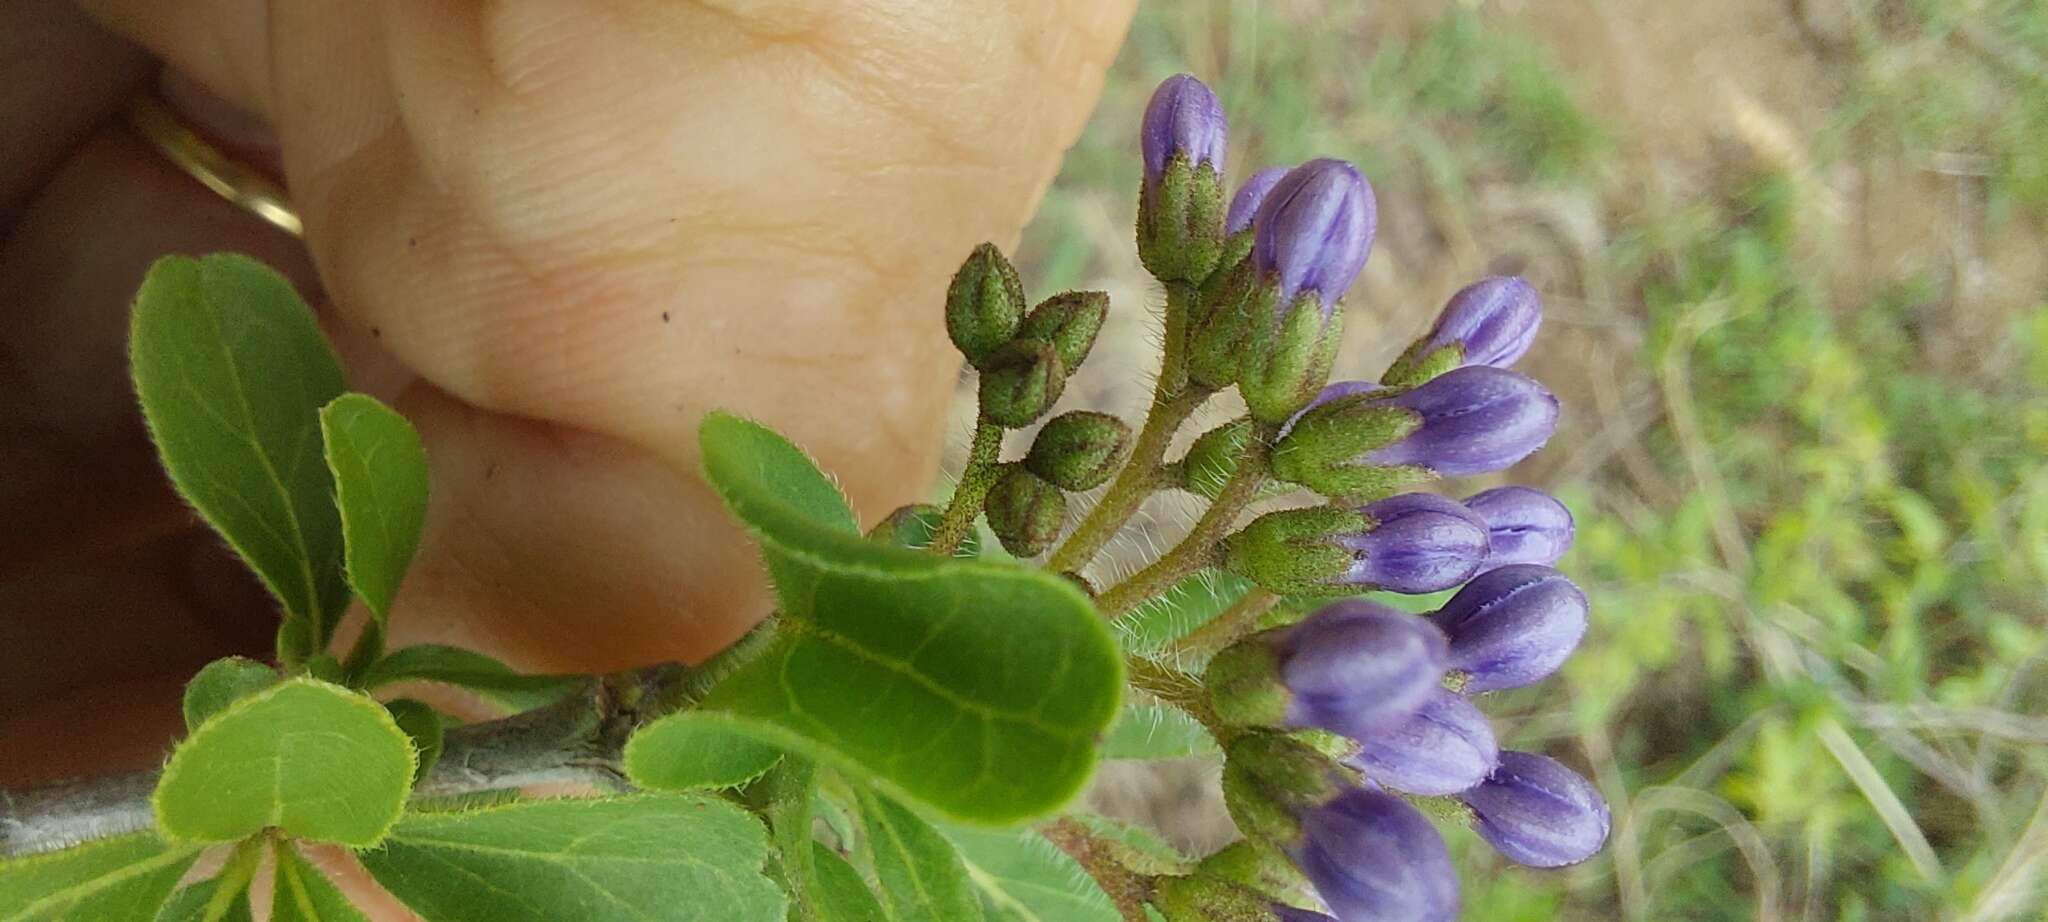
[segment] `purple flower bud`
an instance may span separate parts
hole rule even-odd
[[[1488,534],[1484,521],[1465,506],[1443,497],[1426,493],[1405,493],[1363,506],[1359,511],[1373,522],[1365,531],[1341,537],[1338,542],[1357,556],[1345,582],[1411,594],[1431,593],[1454,587],[1473,577],[1488,554]]]
[[[1425,355],[1445,346],[1458,345],[1462,350],[1462,365],[1484,365],[1503,368],[1510,366],[1526,353],[1537,334],[1542,312],[1537,292],[1525,279],[1518,277],[1495,277],[1480,281],[1460,290],[1452,297],[1417,351]]]
[[[1489,366],[1468,366],[1447,373],[1405,393],[1387,399],[1387,403],[1410,410],[1419,417],[1419,426],[1403,439],[1367,453],[1365,462],[1377,465],[1419,465],[1450,477],[1487,473],[1510,467],[1543,446],[1556,428],[1559,410],[1557,398],[1531,378]]]
[[[1220,175],[1224,167],[1226,142],[1226,119],[1219,101],[1207,86],[1191,75],[1181,74],[1169,78],[1160,85],[1151,98],[1142,120],[1140,138],[1145,180],[1148,186],[1157,183],[1165,171],[1168,162],[1176,156],[1185,155],[1191,167],[1206,163]]]
[[[1464,793],[1461,798],[1477,815],[1476,832],[1510,860],[1529,867],[1552,868],[1578,863],[1594,855],[1605,841],[1610,825],[1609,809],[1593,785],[1577,773],[1546,756],[1516,751],[1503,751],[1496,770],[1480,785]]]
[[[1289,171],[1286,167],[1268,167],[1254,173],[1244,181],[1235,194],[1228,209],[1225,222],[1225,234],[1235,234],[1251,228],[1255,214],[1272,190]]]
[[[1445,641],[1440,631],[1424,619],[1367,601],[1354,599],[1329,604],[1279,634],[1274,647],[1280,679],[1291,695],[1286,717],[1290,726],[1327,729],[1359,740],[1409,719],[1440,686],[1445,670]]]
[[[1302,841],[1288,851],[1330,909],[1330,914],[1341,922],[1450,922],[1457,917],[1460,901],[1455,870],[1441,836],[1415,807],[1386,792],[1353,787],[1319,807],[1306,811],[1302,819]]]
[[[1588,623],[1588,601],[1578,587],[1556,570],[1541,565],[1514,564],[1489,571],[1472,580],[1430,618],[1450,639],[1450,664],[1468,675],[1463,691],[1474,694],[1529,685],[1550,675],[1565,661],[1582,638]]]
[[[1488,570],[1511,564],[1553,565],[1571,547],[1575,532],[1575,523],[1569,509],[1549,494],[1525,486],[1504,486],[1479,493],[1467,498],[1463,503],[1485,522],[1489,533],[1490,551],[1482,570]]]
[[[1408,793],[1431,796],[1452,794],[1467,790],[1483,781],[1497,765],[1498,749],[1494,734],[1484,715],[1462,695],[1440,688],[1434,690],[1418,713],[1401,724],[1360,740],[1362,749],[1349,762],[1373,780]]]
[[[1318,296],[1326,317],[1346,293],[1367,261],[1376,226],[1376,204],[1369,184],[1350,163],[1332,159],[1316,159],[1290,170],[1270,191],[1253,217],[1253,265],[1262,277],[1277,278],[1279,310],[1289,311],[1298,294],[1312,293]]]

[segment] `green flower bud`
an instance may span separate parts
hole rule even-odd
[[[1028,470],[1064,490],[1079,491],[1091,489],[1106,481],[1122,463],[1129,451],[1131,432],[1129,426],[1112,415],[1091,411],[1072,411],[1053,418],[1038,433],[1023,463]]]
[[[1054,295],[1037,306],[1024,320],[1017,333],[1017,338],[1038,340],[1051,343],[1059,355],[1064,369],[1069,374],[1078,369],[1089,353],[1105,321],[1109,307],[1109,294],[1099,291],[1073,291]]]
[[[1147,107],[1140,132],[1145,177],[1141,188],[1137,233],[1140,261],[1160,280],[1199,283],[1216,265],[1226,207],[1222,182],[1226,128],[1222,107],[1208,87],[1189,75],[1180,75],[1164,81]]]
[[[1370,521],[1354,510],[1328,506],[1283,510],[1259,517],[1225,541],[1226,568],[1231,572],[1252,580],[1263,588],[1282,595],[1310,595],[1354,591],[1343,584],[1355,561],[1355,554],[1341,543],[1345,536],[1363,532]]]
[[[1222,786],[1226,806],[1242,833],[1274,844],[1296,841],[1302,836],[1298,814],[1326,803],[1354,785],[1339,764],[1307,744],[1277,733],[1251,732],[1240,736],[1227,747]]]
[[[1028,425],[1044,415],[1059,399],[1066,380],[1065,370],[1055,347],[1040,340],[1014,340],[999,348],[987,358],[981,374],[979,400],[982,414],[990,421],[1009,428],[1018,428]]]
[[[1206,667],[1203,678],[1212,709],[1220,721],[1231,726],[1279,726],[1286,722],[1291,695],[1282,678],[1278,653],[1269,639],[1271,632],[1261,632],[1238,642],[1217,653]]]
[[[1252,319],[1238,379],[1239,390],[1256,420],[1275,425],[1284,423],[1318,396],[1327,382],[1341,338],[1344,312],[1322,306],[1314,292],[1303,292],[1286,311],[1278,311],[1274,304],[1280,293],[1276,285],[1262,284],[1245,303],[1244,314]]]
[[[1365,383],[1347,383],[1331,386],[1320,399],[1292,421],[1274,447],[1271,462],[1274,477],[1306,486],[1326,496],[1361,499],[1377,498],[1437,478],[1430,469],[1417,465],[1373,465],[1362,460],[1373,450],[1399,441],[1420,427],[1420,416],[1382,399],[1392,392]]]
[[[868,531],[867,538],[905,548],[921,550],[930,546],[933,533],[942,519],[943,510],[933,504],[917,504],[900,507]],[[980,553],[979,534],[969,529],[955,556],[978,557]]]
[[[954,276],[948,290],[945,319],[949,337],[972,365],[983,370],[999,348],[1015,336],[1023,319],[1026,302],[1021,282],[1013,266],[993,244],[984,243],[976,247]]]
[[[1309,880],[1280,849],[1269,843],[1255,839],[1242,839],[1209,855],[1197,865],[1196,874],[1233,883],[1278,903],[1295,906],[1320,906],[1320,899]]]
[[[989,525],[1007,551],[1019,558],[1035,556],[1047,549],[1058,537],[1063,526],[1066,512],[1066,497],[1060,490],[1019,464],[1006,465],[988,496],[984,507]]]
[[[1270,907],[1272,901],[1239,884],[1205,875],[1161,877],[1157,882],[1150,902],[1168,922],[1274,922],[1277,918]]]
[[[1213,275],[1200,294],[1189,320],[1188,333],[1188,374],[1191,381],[1213,389],[1220,389],[1236,383],[1240,374],[1250,333],[1250,316],[1246,311],[1257,278],[1248,259],[1241,257]],[[1232,242],[1244,241],[1247,253],[1250,233],[1243,233],[1231,237]]]
[[[1181,461],[1181,487],[1189,492],[1212,500],[1218,497],[1235,474],[1253,437],[1253,428],[1249,418],[1241,418],[1216,427],[1197,438]]]

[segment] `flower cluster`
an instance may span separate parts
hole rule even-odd
[[[1328,383],[1347,294],[1367,260],[1377,222],[1372,188],[1351,164],[1329,158],[1256,172],[1240,186],[1220,218],[1224,123],[1220,105],[1200,82],[1182,75],[1160,87],[1140,132],[1147,176],[1141,194],[1140,247],[1156,276],[1201,287],[1184,331],[1190,380],[1208,388],[1238,387],[1251,415],[1198,440],[1180,475],[1183,488],[1215,499],[1254,439],[1263,441],[1267,474],[1327,497],[1326,504],[1269,513],[1228,536],[1219,547],[1225,566],[1275,595],[1342,597],[1293,624],[1252,634],[1216,654],[1203,676],[1214,716],[1230,728],[1225,791],[1241,829],[1285,855],[1315,887],[1319,907],[1273,898],[1268,910],[1284,920],[1432,922],[1456,917],[1459,891],[1447,848],[1414,800],[1438,799],[1511,860],[1539,868],[1584,861],[1605,842],[1607,809],[1588,781],[1543,755],[1501,750],[1473,695],[1534,684],[1559,668],[1585,632],[1589,608],[1582,592],[1552,566],[1572,543],[1573,517],[1554,497],[1526,487],[1499,487],[1456,500],[1412,489],[1435,480],[1499,472],[1541,448],[1557,427],[1558,401],[1536,381],[1508,369],[1529,349],[1542,319],[1536,290],[1521,278],[1487,278],[1454,294],[1434,325],[1377,381]],[[1361,592],[1431,593],[1459,589],[1439,610],[1421,618],[1355,597]]]

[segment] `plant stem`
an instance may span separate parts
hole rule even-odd
[[[1151,897],[1154,887],[1153,878],[1130,869],[1119,860],[1107,843],[1070,817],[1062,817],[1039,828],[1040,834],[1075,860],[1109,897],[1119,913],[1126,922],[1146,922],[1145,904]]]
[[[1155,401],[1134,443],[1131,456],[1100,500],[1063,543],[1052,552],[1044,568],[1052,572],[1077,571],[1087,566],[1101,549],[1126,523],[1144,501],[1164,483],[1159,474],[1161,461],[1177,429],[1207,397],[1207,392],[1193,392]]]
[[[1214,653],[1243,636],[1268,612],[1281,600],[1279,595],[1258,587],[1254,587],[1231,606],[1194,631],[1181,638],[1169,647],[1169,652],[1175,654],[1195,654]]]
[[[1267,433],[1262,433],[1249,446],[1235,473],[1214,502],[1180,543],[1157,560],[1122,582],[1104,591],[1097,599],[1098,609],[1107,617],[1114,618],[1158,594],[1193,572],[1219,563],[1218,546],[1245,507],[1255,498],[1267,471]]]
[[[1175,433],[1187,419],[1213,392],[1203,387],[1189,388],[1186,349],[1188,317],[1196,293],[1192,285],[1168,284],[1166,322],[1161,369],[1150,408],[1133,445],[1132,453],[1107,491],[1069,537],[1047,558],[1046,569],[1052,572],[1078,571],[1087,566],[1104,546],[1163,482],[1159,475],[1161,463]]]
[[[363,624],[361,631],[342,663],[343,674],[352,685],[378,659],[383,655],[385,646],[383,629],[375,619],[367,619]]]
[[[1126,676],[1132,687],[1142,690],[1163,702],[1178,708],[1195,718],[1221,740],[1223,730],[1210,705],[1206,688],[1199,677],[1142,656],[1133,655],[1126,658]]]
[[[994,485],[1003,432],[1003,427],[982,418],[977,423],[969,455],[958,483],[938,526],[934,530],[929,551],[944,556],[951,556],[964,540],[981,511],[990,489]]]
[[[666,665],[590,682],[584,691],[547,706],[497,720],[463,726],[448,731],[441,755],[429,773],[415,785],[410,798],[419,801],[559,783],[579,783],[615,790],[625,785],[622,764],[623,746],[633,730],[659,713],[644,711],[638,704],[660,699],[645,687],[672,682],[687,671]],[[161,770],[152,770],[124,775],[53,784],[18,792],[0,791],[0,857],[12,857],[61,849],[90,841],[152,828],[151,797]]]

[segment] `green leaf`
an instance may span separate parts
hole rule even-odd
[[[1109,898],[1073,859],[1032,830],[991,830],[948,826],[943,831],[959,850],[973,885],[979,890],[989,922],[1121,922],[1121,916]]]
[[[1217,755],[1220,751],[1210,733],[1196,720],[1177,708],[1145,704],[1128,704],[1103,743],[1101,753],[1104,759],[1154,760]]]
[[[414,645],[395,650],[373,663],[359,678],[360,687],[370,690],[401,681],[415,680],[442,683],[468,689],[493,702],[516,712],[531,710],[554,702],[588,682],[590,677],[581,675],[531,675],[519,673],[490,656],[468,649],[438,645]]]
[[[769,852],[764,827],[742,810],[716,798],[681,795],[640,795],[610,799],[535,801],[462,813],[413,814],[402,821],[380,848],[362,853],[359,858],[381,885],[430,922],[645,922],[734,922],[782,919],[786,897],[760,872]]]
[[[812,861],[813,824],[810,808],[817,791],[817,770],[813,763],[796,756],[788,756],[779,760],[767,773],[738,793],[737,800],[766,821],[774,860],[768,872],[793,899],[790,914],[792,918],[808,918],[816,913],[812,891]]]
[[[367,922],[364,914],[351,904],[335,885],[301,856],[294,846],[281,842],[275,850],[276,860],[271,922]]]
[[[883,900],[896,922],[968,922],[982,918],[979,900],[970,882],[961,858],[950,841],[910,810],[886,797],[864,794],[861,799],[867,843]]]
[[[305,675],[323,681],[339,685],[348,685],[347,672],[342,663],[332,654],[322,652],[304,658],[302,665]]]
[[[811,892],[818,922],[886,922],[890,919],[866,882],[852,865],[837,852],[819,843],[812,842],[813,887]]]
[[[706,470],[727,504],[743,522],[758,529],[768,528],[761,519],[791,524],[802,523],[857,537],[860,533],[858,522],[840,489],[822,473],[808,455],[773,430],[740,417],[713,412],[700,423],[699,435]]]
[[[136,297],[130,341],[133,374],[145,420],[174,486],[247,562],[289,613],[313,628],[305,649],[322,646],[349,597],[342,573],[342,529],[332,498],[333,483],[321,457],[318,411],[345,389],[342,373],[311,312],[280,274],[244,256],[218,254],[198,259],[168,256],[153,265]]]
[[[782,757],[781,750],[749,736],[733,732],[729,724],[715,717],[707,719],[697,712],[685,711],[663,720],[632,736],[624,752],[624,767],[629,779],[642,788],[665,791],[736,787],[760,777]]]
[[[1095,743],[1115,715],[1122,688],[1121,661],[1090,601],[1064,579],[1013,565],[946,559],[863,540],[828,502],[837,492],[797,449],[764,427],[715,413],[701,429],[706,472],[735,514],[751,527],[763,548],[782,601],[781,632],[762,653],[710,691],[702,712],[718,712],[733,730],[870,777],[955,819],[985,823],[1011,822],[1054,810],[1078,791],[1096,763]]]
[[[442,752],[445,736],[445,723],[442,715],[424,702],[408,698],[399,698],[383,704],[398,727],[410,739],[416,754],[416,764],[413,777],[415,783],[430,771]]]
[[[418,544],[427,501],[428,475],[426,459],[419,435],[407,420],[370,396],[350,392],[334,399],[318,412],[327,465],[333,475],[344,539],[346,575],[356,594],[364,600],[381,629]]]
[[[182,705],[187,730],[195,730],[206,720],[235,701],[275,684],[280,676],[268,665],[245,657],[231,656],[209,662],[185,686]]]
[[[253,836],[238,843],[218,873],[214,876],[178,891],[155,916],[155,922],[253,922],[250,894],[252,881],[267,845],[267,836]]]
[[[830,834],[833,842],[843,849],[851,849],[856,841],[856,832],[851,809],[842,805],[839,799],[829,795],[822,785],[813,798],[811,812]]]
[[[154,922],[254,922],[247,879],[236,880],[237,886],[226,895],[221,892],[225,877],[215,877],[183,888],[173,895],[154,916]]]
[[[299,677],[238,701],[205,723],[175,748],[153,796],[158,831],[175,841],[233,842],[272,826],[302,838],[360,847],[375,844],[398,818],[411,785],[416,760],[411,744],[381,704],[360,693],[313,679]]]
[[[122,920],[151,918],[202,851],[197,845],[173,845],[148,832],[110,838],[43,855],[0,861],[0,922],[62,922],[97,919]]]

